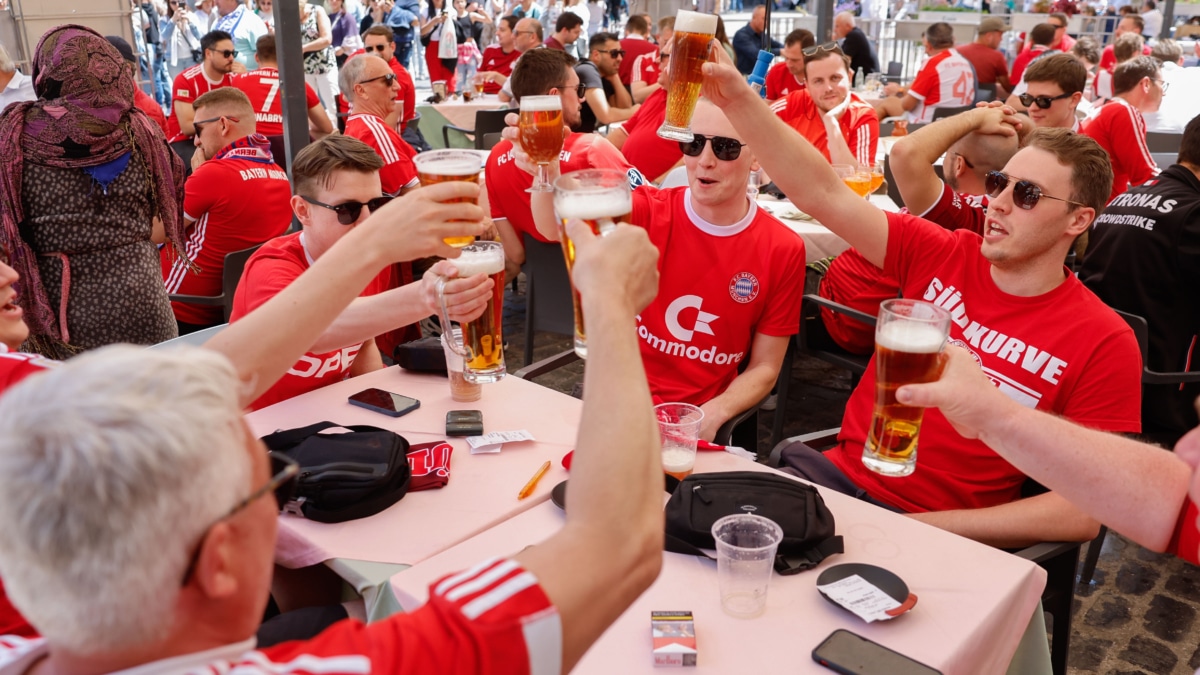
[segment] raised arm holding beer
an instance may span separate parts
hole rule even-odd
[[[853,245],[865,258],[899,280],[902,296],[936,304],[951,314],[949,343],[966,347],[1000,391],[1022,405],[1061,415],[1084,425],[1121,433],[1139,430],[1140,364],[1136,342],[1127,326],[1065,270],[1062,263],[1075,237],[1086,230],[1105,203],[1112,178],[1107,156],[1093,141],[1061,130],[1038,130],[1002,171],[989,175],[990,203],[982,236],[963,230],[951,232],[909,214],[884,213],[846,188],[826,161],[809,143],[774,116],[732,66],[706,63],[703,95],[720,106],[769,174],[796,205]],[[1054,492],[1020,499],[1025,476],[977,440],[960,436],[937,410],[926,410],[921,435],[921,454],[913,474],[900,478],[880,476],[863,465],[862,458],[874,407],[876,382],[874,363],[848,401],[838,446],[822,454],[797,443],[784,450],[784,460],[793,471],[833,488],[871,500],[970,538],[1010,547],[1046,540],[1086,540],[1095,536],[1098,524]]]

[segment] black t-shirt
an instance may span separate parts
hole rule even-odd
[[[1200,346],[1195,344],[1200,328],[1200,182],[1191,171],[1180,165],[1172,165],[1155,179],[1115,197],[1096,220],[1089,237],[1089,246],[1078,277],[1109,306],[1146,318],[1149,328],[1148,366],[1160,373],[1199,369]],[[1178,385],[1144,385],[1142,406],[1143,434],[1157,441],[1171,443],[1199,422],[1192,403],[1200,392],[1200,384],[1189,384],[1181,392]]]
[[[581,83],[589,90],[599,88],[603,90],[606,101],[615,95],[615,90],[611,82],[603,78],[595,64],[585,59],[575,65],[575,71]],[[595,131],[597,124],[597,119],[589,104],[584,100],[581,113],[581,126],[576,131],[584,133],[590,133]]]
[[[878,61],[873,47],[870,41],[860,28],[854,27],[844,38],[841,49],[851,59],[850,66],[851,78],[861,67],[863,75],[879,71]]]

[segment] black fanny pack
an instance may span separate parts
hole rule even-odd
[[[284,453],[300,464],[296,497],[284,510],[318,522],[335,523],[374,515],[399,501],[408,491],[411,473],[407,458],[408,442],[396,433],[375,427],[358,425],[344,427],[331,422],[321,422],[306,427],[275,432],[261,439],[269,450]],[[318,432],[338,428],[349,429],[348,433],[323,434]]]
[[[829,556],[843,552],[842,537],[836,536],[834,518],[816,489],[809,485],[785,477],[763,472],[742,471],[695,474],[684,479],[671,495],[665,509],[666,551],[709,557],[702,549],[712,549],[716,546],[710,529],[716,521],[727,515],[749,513],[767,518],[778,524],[783,531],[774,566],[778,574],[787,575],[813,568]]]

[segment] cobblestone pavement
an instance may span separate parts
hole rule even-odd
[[[1076,588],[1069,665],[1069,673],[1115,675],[1194,673],[1200,666],[1200,570],[1172,557],[1150,552],[1116,534],[1108,534],[1091,584]],[[785,437],[837,426],[852,384],[847,373],[818,361],[801,357],[795,360],[792,389],[786,407]],[[506,358],[510,374],[523,366],[524,296],[506,290],[505,331],[507,338]],[[581,362],[540,377],[537,382],[568,394],[577,394],[583,371]],[[534,360],[546,358],[570,348],[568,337],[539,332],[535,338]],[[760,413],[759,444],[766,450],[774,418],[774,412]]]

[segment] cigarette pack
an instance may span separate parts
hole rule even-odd
[[[696,666],[698,653],[692,611],[652,611],[651,616],[652,621],[653,659],[654,666]]]

